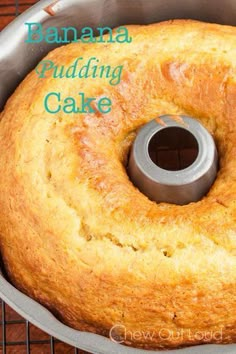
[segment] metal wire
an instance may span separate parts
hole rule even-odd
[[[43,353],[52,354],[58,354],[62,353],[71,354],[86,354],[85,352],[67,345],[52,337],[39,330],[37,332],[42,338],[42,333],[49,338],[45,339],[31,339],[32,329],[36,328],[28,321],[24,319],[19,317],[19,315],[8,307],[4,302],[5,301],[0,300],[0,325],[1,329],[0,342],[0,354],[16,353],[20,352],[21,353],[30,354],[34,353],[45,354]],[[16,337],[17,331],[18,329],[20,334],[19,337],[23,334],[24,338],[23,340]],[[11,319],[8,319],[8,312],[10,309]],[[21,331],[24,327],[25,333]]]
[[[19,14],[19,0],[15,0],[15,16],[18,16]]]

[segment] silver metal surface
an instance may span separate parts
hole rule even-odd
[[[216,178],[217,168],[218,163],[216,146],[212,137],[208,132],[197,120],[184,116],[177,116],[175,121],[173,116],[164,115],[158,118],[165,124],[160,124],[157,120],[153,120],[144,126],[139,132],[132,147],[129,162],[128,171],[131,179],[138,188],[153,201],[160,202],[165,202],[183,205],[200,200],[207,192]],[[152,161],[149,151],[150,143],[153,137],[158,137],[159,133],[164,131],[168,133],[169,128],[177,128],[190,133],[196,140],[198,147],[198,152],[195,161],[187,167],[183,169],[171,171],[160,167]]]
[[[236,25],[236,0],[122,0],[60,0],[53,6],[54,16],[52,16],[43,9],[48,5],[52,4],[54,0],[41,0],[37,4],[13,21],[0,35],[0,111],[7,99],[19,83],[46,53],[52,49],[53,45],[46,44],[34,45],[25,45],[26,31],[24,22],[41,22],[45,27],[54,26],[73,26],[79,29],[86,26],[95,27],[104,25],[114,27],[122,24],[135,23],[145,24],[175,18],[189,18],[218,23]],[[61,340],[92,353],[107,354],[129,354],[156,353],[153,351],[139,350],[116,344],[104,337],[98,335],[76,331],[60,323],[53,315],[40,305],[14,288],[4,277],[0,275],[0,297],[15,310],[38,327]],[[206,345],[178,350],[165,351],[166,354],[223,354],[236,354],[236,344],[232,345]]]

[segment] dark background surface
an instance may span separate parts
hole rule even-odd
[[[0,31],[18,15],[37,2],[37,0],[0,0]]]

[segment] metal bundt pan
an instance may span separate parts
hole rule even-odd
[[[132,23],[145,24],[175,18],[189,18],[224,24],[236,25],[236,0],[125,0],[60,0],[56,1],[50,0],[41,0],[9,25],[0,35],[0,110],[2,109],[7,99],[19,83],[36,64],[54,46],[46,44],[34,45],[24,44],[26,33],[25,22],[40,22],[47,26],[73,26],[79,28],[87,26],[93,27],[102,26],[114,27],[119,25]],[[154,351],[139,350],[114,343],[110,339],[90,333],[77,331],[62,324],[46,309],[14,288],[4,277],[0,275],[0,297],[21,315],[44,331],[61,340],[79,348],[93,353],[106,354],[131,354],[158,353]],[[222,354],[232,354],[236,353],[236,344],[230,345],[205,345],[176,350],[165,351],[166,354]],[[55,15],[50,15],[45,9],[50,4]]]

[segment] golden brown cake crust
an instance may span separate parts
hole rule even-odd
[[[18,288],[46,306],[67,324],[75,328],[108,335],[111,328],[118,324],[126,328],[124,343],[147,348],[170,348],[207,342],[224,343],[236,342],[236,121],[236,28],[192,21],[179,20],[146,26],[128,26],[133,41],[130,45],[108,44],[72,44],[52,51],[46,58],[68,66],[79,56],[86,58],[96,56],[110,65],[125,65],[121,83],[112,87],[104,80],[38,79],[35,72],[30,73],[9,100],[1,116],[0,131],[0,238],[1,252],[9,277]],[[217,179],[207,196],[198,202],[183,206],[155,203],[149,200],[132,185],[125,170],[127,154],[138,128],[153,118],[165,113],[191,115],[199,119],[213,135],[217,143],[220,159],[220,168]],[[111,113],[104,115],[100,113],[79,115],[58,114],[53,116],[45,112],[42,101],[48,91],[62,91],[65,97],[81,91],[92,97],[108,96],[114,101]]]

